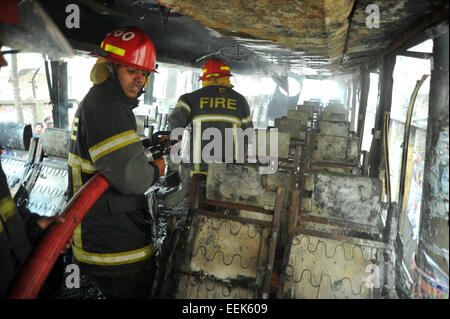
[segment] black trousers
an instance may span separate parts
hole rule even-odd
[[[148,269],[134,274],[118,277],[107,277],[92,275],[88,275],[99,287],[108,299],[148,299],[151,297],[151,293],[155,271],[154,266],[153,269],[149,271]]]

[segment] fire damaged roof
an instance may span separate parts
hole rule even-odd
[[[75,48],[89,50],[100,43],[106,33],[116,26],[135,25],[144,29],[155,44],[159,60],[198,67],[207,56],[220,55],[238,72],[244,73],[262,71],[266,73],[280,73],[282,69],[305,74],[309,72],[350,72],[399,46],[425,29],[448,18],[448,2],[444,0],[305,0],[301,1],[285,0],[274,1],[270,0],[249,1],[233,0],[212,1],[202,0],[146,0],[128,1],[124,0],[108,1],[89,0],[63,1],[51,0],[42,3]],[[80,6],[80,28],[66,28],[65,21],[67,14],[65,8],[70,2]],[[379,26],[376,16],[379,12]]]

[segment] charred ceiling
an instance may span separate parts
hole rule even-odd
[[[424,29],[429,24],[435,23],[448,17],[448,1],[386,0],[308,0],[300,1],[282,0],[276,1],[270,0],[248,1],[236,0],[218,1],[196,0],[157,0],[162,4],[240,42],[253,51],[282,64],[287,64],[297,69],[305,66],[336,71],[354,68],[392,47],[403,33],[422,25]],[[372,18],[379,10],[379,27]]]
[[[104,36],[113,28],[126,25],[135,25],[144,29],[155,44],[160,61],[199,67],[207,56],[220,55],[238,72],[244,73],[261,71],[272,76],[282,74],[289,70],[299,73],[320,72],[327,74],[331,72],[351,72],[396,47],[402,42],[427,28],[448,18],[448,4],[446,0],[425,1],[421,0],[308,0],[299,1],[287,0],[262,0],[256,1],[234,0],[211,1],[203,0],[150,0],[128,1],[124,0],[108,1],[88,0],[64,1],[50,0],[42,3],[76,49],[90,50],[101,42]],[[67,28],[65,22],[67,4],[76,3],[80,9],[80,28]],[[379,11],[379,27],[374,18]],[[371,23],[372,28],[368,27],[367,20]]]

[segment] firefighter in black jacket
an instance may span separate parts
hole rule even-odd
[[[31,213],[25,206],[17,207],[15,202],[12,198],[9,189],[6,178],[1,165],[1,155],[0,157],[0,298],[6,297],[8,290],[14,279],[32,251],[33,247],[41,236],[46,228],[53,222],[62,223],[66,221],[60,216],[44,217]],[[26,30],[21,22],[19,18],[17,3],[13,0],[3,1],[0,7],[0,23],[5,23],[12,27],[20,28],[21,31]],[[20,45],[30,48],[30,43],[22,43],[19,37],[20,32],[15,34],[14,45]],[[7,66],[7,62],[0,51],[0,67]],[[6,34],[0,34],[0,49],[2,46],[2,37]],[[45,48],[39,47],[35,50],[45,52]],[[70,248],[70,239],[65,248]],[[40,37],[44,38],[46,34],[39,34]]]
[[[165,165],[163,159],[150,161],[140,139],[136,133],[136,122],[132,109],[138,105],[138,96],[142,93],[150,72],[155,72],[156,54],[153,44],[143,31],[135,27],[113,30],[108,34],[94,55],[105,59],[94,65],[93,72],[107,66],[109,73],[105,81],[91,72],[91,79],[95,83],[80,104],[73,121],[69,149],[69,180],[70,196],[74,195],[98,170],[108,182],[111,187],[103,194],[86,215],[75,231],[72,249],[76,261],[80,264],[81,272],[87,274],[96,281],[107,297],[114,298],[149,298],[152,276],[153,247],[151,241],[151,229],[146,206],[146,198],[144,194],[160,175],[164,174]]]
[[[32,250],[33,244],[35,244],[43,232],[43,228],[48,226],[48,222],[44,227],[40,227],[39,222],[39,216],[36,214],[31,214],[28,210],[24,209],[18,210],[15,202],[11,197],[6,178],[0,163],[0,275],[0,298],[4,298],[10,285],[17,274],[21,266],[25,262]]]
[[[214,158],[223,162],[232,162],[236,160],[238,152],[244,145],[237,145],[236,130],[238,127],[244,130],[253,126],[249,106],[244,96],[233,90],[230,81],[231,72],[229,66],[224,62],[216,58],[212,58],[206,62],[202,68],[202,76],[198,79],[202,81],[202,88],[193,92],[182,95],[171,112],[168,119],[170,130],[181,127],[184,128],[190,123],[192,124],[192,130],[190,146],[191,176],[194,174],[207,174],[207,162],[202,156],[202,152],[205,146],[209,141],[202,139],[203,132],[209,128],[214,128],[220,130],[222,141],[222,154],[221,158]],[[232,138],[232,149],[227,150],[225,140],[229,135],[227,129],[233,133]]]

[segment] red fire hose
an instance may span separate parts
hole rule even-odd
[[[109,185],[107,181],[97,172],[77,193],[69,202],[61,214],[65,218],[65,222],[61,224],[52,224],[46,231],[20,271],[10,289],[7,298],[12,299],[31,299],[36,298],[46,279],[62,250],[75,229],[92,206],[103,193],[108,189]]]

